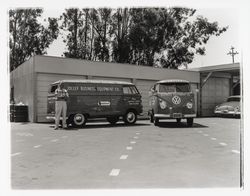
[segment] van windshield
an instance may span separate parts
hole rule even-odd
[[[51,86],[51,88],[49,89],[49,93],[55,93],[56,88],[57,90],[57,85],[55,85]]]
[[[159,86],[159,92],[190,92],[190,87],[188,83],[161,83]]]
[[[229,97],[227,100],[227,102],[240,102],[240,97]]]

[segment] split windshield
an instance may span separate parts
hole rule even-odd
[[[161,83],[159,86],[159,92],[190,92],[190,87],[188,83]]]
[[[229,97],[227,100],[227,102],[240,102],[240,97]]]

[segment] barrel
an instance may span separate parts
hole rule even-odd
[[[10,105],[10,122],[28,122],[28,106],[26,105]]]

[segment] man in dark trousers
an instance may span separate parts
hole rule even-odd
[[[57,89],[55,91],[56,102],[55,103],[55,130],[57,130],[59,126],[59,123],[61,115],[62,113],[62,125],[65,130],[67,128],[66,121],[67,104],[66,102],[69,95],[67,91],[67,90],[62,87],[62,83],[60,82],[58,85]]]

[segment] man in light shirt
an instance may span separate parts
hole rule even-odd
[[[62,87],[62,83],[60,82],[58,85],[57,89],[55,91],[56,102],[55,103],[55,128],[53,129],[57,130],[59,126],[59,123],[61,115],[62,115],[62,125],[65,130],[67,127],[66,122],[67,104],[67,99],[69,96],[67,90]]]

